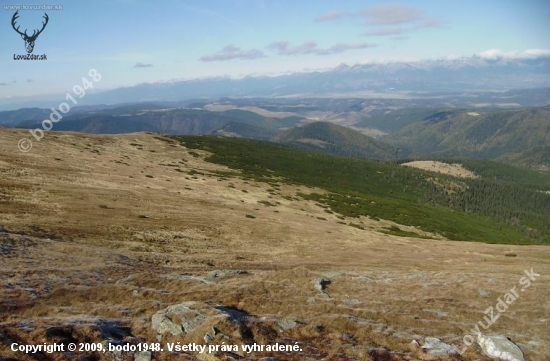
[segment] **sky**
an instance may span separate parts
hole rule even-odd
[[[101,80],[93,84],[93,91],[132,86],[142,83],[162,82],[218,76],[243,77],[329,69],[344,63],[350,65],[364,63],[466,57],[475,55],[487,57],[530,57],[550,53],[550,0],[410,0],[402,2],[358,0],[167,0],[158,2],[137,0],[52,1],[0,0],[0,99],[69,92],[93,68],[101,74]],[[36,40],[33,55],[46,54],[48,60],[14,60],[14,56],[26,54],[25,41],[12,27],[12,18],[16,10],[12,5],[62,5],[62,10],[19,10],[15,25],[32,36],[33,30],[42,28],[45,12],[50,20]]]

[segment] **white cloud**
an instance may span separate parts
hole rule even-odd
[[[146,68],[153,67],[153,65],[151,64],[147,64],[139,62],[137,62],[134,66],[134,68]]]
[[[380,36],[395,35],[399,35],[406,31],[401,27],[382,27],[384,28],[379,28],[368,30],[365,34],[365,35],[372,36]]]
[[[327,55],[341,53],[348,51],[348,50],[363,49],[377,46],[374,44],[368,44],[364,42],[360,42],[362,43],[339,43],[325,49],[318,49],[315,54],[322,55]]]
[[[238,47],[232,45],[228,45],[221,50],[214,54],[206,56],[201,57],[200,60],[204,62],[223,61],[231,60],[235,59],[248,60],[256,59],[265,57],[264,53],[256,49],[244,50]]]
[[[421,10],[403,5],[397,4],[387,4],[383,5],[378,5],[367,8],[357,13],[357,15],[366,17],[368,25],[393,25],[413,22],[421,20],[424,16]]]
[[[428,28],[442,27],[446,22],[442,19],[435,18],[427,15],[421,9],[399,4],[385,4],[372,6],[356,12],[342,12],[335,10],[325,13],[317,17],[316,21],[320,22],[325,21],[332,21],[348,17],[363,18],[368,31],[363,34],[370,36],[381,36],[396,35],[414,31],[421,29]]]
[[[527,58],[535,58],[546,57],[550,57],[550,49],[527,49],[529,50],[525,50],[522,55]]]
[[[292,46],[286,41],[282,41],[280,42],[274,42],[267,47],[269,50],[274,51],[279,55],[291,56],[294,55],[305,55],[309,54],[322,55],[328,55],[346,52],[347,50],[362,49],[377,46],[374,44],[369,44],[364,42],[356,43],[338,43],[327,48],[319,48],[317,43],[313,41],[306,42],[300,45]]]
[[[310,54],[315,52],[317,47],[317,43],[313,41],[306,42],[301,45],[294,46],[290,46],[287,41],[282,41],[278,42],[274,42],[266,47],[270,50],[275,51],[279,55],[301,55]]]
[[[315,19],[315,21],[319,22],[328,21],[339,19],[345,16],[346,16],[346,14],[342,12],[335,10],[333,10],[326,13],[322,14]]]
[[[550,49],[529,49],[522,51],[505,51],[498,49],[490,49],[479,53],[475,55],[485,59],[495,60],[500,59],[534,59],[546,57],[550,57]]]

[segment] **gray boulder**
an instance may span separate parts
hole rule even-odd
[[[152,355],[153,354],[149,351],[139,351],[134,353],[134,361],[151,361]]]
[[[504,361],[524,361],[523,353],[519,347],[505,336],[500,335],[488,336],[480,334],[479,333],[477,342],[486,356],[494,358],[498,358]]]
[[[188,333],[202,323],[207,317],[203,312],[191,308],[195,302],[189,302],[187,303],[178,304],[170,306],[163,310],[157,312],[152,318],[152,328],[156,331],[158,335],[162,335],[168,332],[173,335]]]
[[[280,327],[281,331],[285,331],[296,327],[298,324],[298,322],[292,319],[284,318],[286,319],[279,319],[274,322]]]
[[[259,319],[262,322],[267,322],[276,325],[280,332],[281,332],[292,329],[296,327],[300,324],[300,321],[288,318],[284,318],[280,319],[275,317],[269,316],[266,316]]]
[[[454,346],[448,344],[444,342],[437,338],[431,337],[426,337],[424,341],[424,346],[423,344],[422,349],[431,355],[437,357],[441,356],[454,354],[458,353],[458,349]]]

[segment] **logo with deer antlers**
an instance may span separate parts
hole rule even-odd
[[[45,22],[41,22],[43,23],[42,29],[38,30],[34,30],[33,34],[30,37],[27,33],[27,29],[23,32],[19,31],[19,25],[16,29],[16,21],[18,18],[18,11],[12,16],[12,26],[15,31],[20,34],[25,43],[26,50],[28,54],[32,54],[35,44],[37,38],[45,28],[48,22],[49,18],[47,14],[44,15]]]

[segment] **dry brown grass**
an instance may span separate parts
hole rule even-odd
[[[17,151],[17,142],[25,131],[0,129],[0,224],[6,231],[0,239],[0,310],[0,356],[32,359],[9,351],[9,342],[36,343],[45,341],[45,326],[73,324],[73,336],[79,340],[98,341],[95,323],[102,319],[118,320],[132,328],[132,333],[153,343],[155,335],[149,326],[152,314],[172,304],[195,301],[236,307],[258,317],[269,316],[300,320],[303,325],[279,334],[262,322],[251,326],[256,342],[299,340],[310,359],[347,360],[417,359],[422,357],[368,350],[376,346],[407,353],[411,340],[434,335],[461,347],[462,336],[483,318],[483,312],[519,281],[525,269],[532,268],[541,275],[492,327],[488,333],[505,334],[520,344],[530,360],[545,360],[550,353],[548,336],[550,280],[550,250],[546,247],[493,245],[448,241],[442,238],[426,240],[385,235],[379,231],[394,223],[367,219],[345,219],[345,223],[362,223],[365,230],[350,227],[315,204],[291,197],[310,188],[282,185],[274,192],[272,186],[229,176],[222,177],[212,172],[227,169],[205,162],[182,147],[159,140],[148,134],[101,136],[51,132],[26,155]],[[185,276],[206,277],[208,271],[219,269],[241,269],[249,272],[210,285]],[[322,276],[332,280],[324,296],[314,289],[311,281]],[[463,358],[484,360],[473,346]],[[203,328],[188,336],[188,340],[201,340]],[[157,359],[171,359],[169,354],[157,354]],[[30,333],[21,329],[23,323],[29,323]],[[305,355],[294,355],[288,359],[304,359]],[[415,229],[399,225],[402,230]],[[504,256],[514,252],[518,257]]]
[[[461,178],[477,178],[478,176],[473,172],[465,168],[459,164],[451,164],[435,161],[411,161],[413,162],[403,163],[402,165],[421,169],[434,172],[450,175]]]

